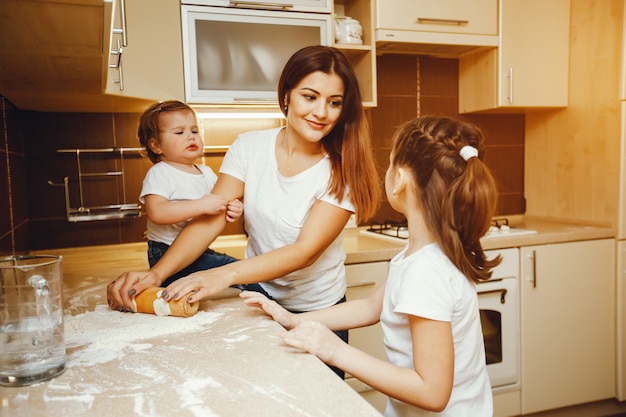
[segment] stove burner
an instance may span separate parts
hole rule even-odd
[[[367,231],[380,234],[398,238],[403,239],[408,239],[409,235],[408,227],[407,222],[396,222],[388,220],[385,220],[383,224],[371,224]]]
[[[371,224],[369,228],[363,231],[393,238],[397,238],[403,240],[408,239],[409,234],[407,222],[398,222],[389,220],[385,220],[382,224]],[[485,239],[501,237],[511,237],[521,235],[534,234],[538,231],[511,227],[508,218],[493,218],[491,227],[483,238]]]

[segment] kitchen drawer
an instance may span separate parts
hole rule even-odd
[[[369,296],[378,285],[385,281],[388,271],[388,261],[377,262],[354,264],[346,265],[346,276],[348,288],[346,294],[348,300],[361,298]],[[374,325],[349,331],[349,344],[379,359],[386,360],[384,349],[382,329],[379,322]],[[382,394],[346,373],[346,382],[365,399],[373,406],[382,413],[386,403],[386,396]]]

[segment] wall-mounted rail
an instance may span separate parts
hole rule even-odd
[[[76,159],[78,179],[78,191],[79,207],[72,207],[70,196],[69,176],[64,177],[62,184],[53,183],[52,181],[48,181],[49,184],[55,186],[63,186],[65,191],[65,200],[67,220],[71,222],[93,221],[100,220],[120,219],[130,217],[139,217],[141,213],[141,206],[137,204],[130,204],[126,202],[126,188],[124,178],[124,155],[130,153],[140,153],[144,151],[144,148],[103,148],[95,149],[59,149],[56,153],[71,153],[76,155]],[[121,202],[117,202],[113,204],[90,206],[85,204],[84,181],[89,178],[98,178],[111,177],[116,177],[120,179],[116,184],[121,182]],[[82,165],[81,155],[96,153],[119,153],[120,165],[121,169],[113,171],[97,172],[85,172]]]
[[[79,207],[72,207],[70,196],[70,180],[68,176],[64,177],[62,183],[56,183],[49,180],[48,184],[52,186],[63,186],[65,191],[65,201],[67,220],[73,222],[119,219],[131,217],[139,217],[141,213],[141,205],[128,203],[127,204],[124,166],[124,156],[130,154],[145,154],[145,147],[116,147],[112,148],[90,148],[58,149],[56,153],[68,153],[76,155]],[[87,178],[99,178],[117,177],[121,186],[121,201],[114,204],[100,205],[86,205],[85,200],[84,183]],[[83,162],[80,155],[98,153],[119,153],[120,165],[120,170],[98,172],[84,172],[83,167]],[[204,146],[204,155],[224,155],[228,149],[228,146]]]

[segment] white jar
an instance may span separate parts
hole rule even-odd
[[[335,41],[339,44],[363,44],[362,35],[362,27],[359,21],[346,16],[347,17],[339,17],[335,19]]]

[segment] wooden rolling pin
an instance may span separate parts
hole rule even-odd
[[[162,297],[163,288],[159,287],[152,287],[143,291],[134,298],[134,302],[137,312],[143,313],[154,314],[160,316],[168,316],[189,317],[194,315],[198,311],[199,305],[198,301],[190,303],[187,300],[191,293],[178,300],[165,301]]]

